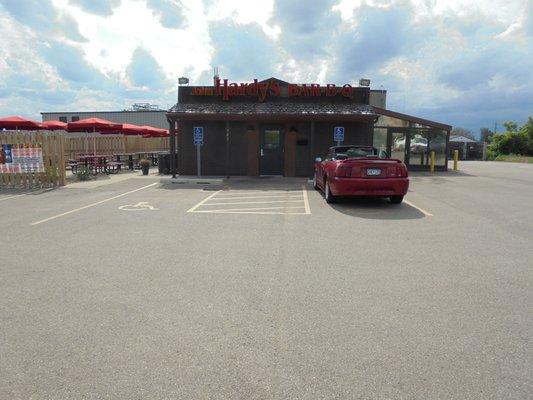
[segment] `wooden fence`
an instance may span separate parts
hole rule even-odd
[[[62,186],[66,184],[65,158],[65,138],[61,133],[51,132],[23,132],[5,131],[0,133],[0,145],[11,144],[13,149],[22,147],[29,148],[42,148],[42,152],[44,168],[42,172],[14,172],[0,173],[0,187],[11,187],[15,188],[24,187],[45,187]]]
[[[66,138],[65,155],[68,159],[73,159],[78,154],[94,154],[110,155],[130,153],[161,151],[169,150],[169,138],[145,138],[138,136],[109,136],[101,136]]]

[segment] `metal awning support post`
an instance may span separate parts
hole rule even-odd
[[[310,129],[310,143],[311,161],[310,159],[311,164],[309,165],[314,165],[315,157],[316,157],[315,152],[315,123],[316,122],[312,121],[309,123],[311,124]]]
[[[226,143],[225,166],[226,178],[229,178],[229,167],[230,147],[230,123],[227,119],[225,122]]]
[[[176,178],[176,167],[175,163],[176,153],[176,136],[175,121],[171,119],[167,119],[169,123],[169,138],[170,160],[170,171],[172,175],[172,178]]]

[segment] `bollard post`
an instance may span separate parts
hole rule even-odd
[[[458,166],[459,150],[454,150],[453,161],[453,170],[457,172]]]
[[[435,151],[431,151],[430,168],[430,172],[433,173],[435,172]]]

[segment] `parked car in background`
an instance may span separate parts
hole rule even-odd
[[[411,153],[415,154],[419,154],[425,152],[427,152],[428,146],[428,140],[425,138],[417,135],[411,139],[410,145],[410,149]]]
[[[334,202],[338,196],[361,196],[388,197],[391,203],[401,203],[409,187],[409,181],[407,168],[401,160],[389,158],[385,152],[369,146],[346,145],[331,147],[324,159],[319,157],[315,161],[315,169],[313,184],[315,188],[323,191],[325,198],[328,203]]]
[[[405,148],[405,137],[403,136],[404,137],[399,137],[395,138],[393,146],[394,151],[395,150],[404,150]]]

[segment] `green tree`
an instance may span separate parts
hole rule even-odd
[[[533,155],[533,117],[529,116],[528,121],[524,124],[520,130],[520,133],[524,136],[527,143],[528,153],[528,155]]]
[[[515,132],[518,130],[518,126],[516,122],[512,121],[506,121],[508,122],[504,122],[503,125],[506,129],[507,132]]]
[[[480,131],[480,141],[483,142],[491,143],[493,139],[494,133],[490,129],[486,128],[481,128]]]
[[[533,155],[533,118],[529,117],[527,122],[519,130],[517,122],[512,121],[504,122],[504,127],[506,128],[506,132],[500,135],[496,135],[493,137],[493,141],[490,147],[490,151],[495,155],[502,154]]]

